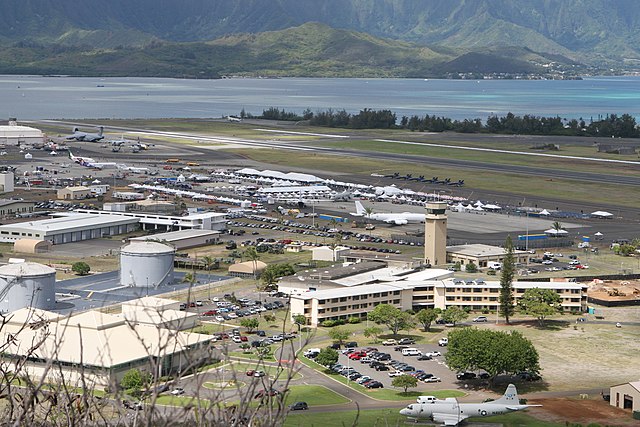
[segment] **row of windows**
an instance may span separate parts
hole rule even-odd
[[[329,300],[323,299],[318,301],[319,304],[324,304],[328,302],[333,303],[342,302],[346,302],[349,300],[355,301],[360,300],[365,300],[369,298],[369,297],[374,298],[381,298],[388,297],[390,294],[395,296],[400,295],[400,291],[392,291],[394,292],[389,292],[375,293],[371,295],[358,295],[347,297],[333,298]]]
[[[334,312],[350,310],[356,310],[360,309],[367,310],[371,307],[374,307],[382,303],[385,303],[399,305],[400,303],[400,299],[395,299],[395,300],[383,302],[378,302],[359,304],[349,305],[345,305],[337,307],[332,307],[328,309],[320,308],[318,309],[318,313],[321,314],[325,313],[327,311]],[[305,313],[309,312],[305,307]]]
[[[9,235],[9,234],[13,236],[26,236],[31,237],[35,236],[36,237],[40,237],[40,234],[36,234],[24,232],[20,233],[21,232],[16,232],[0,231],[0,234],[3,235]]]

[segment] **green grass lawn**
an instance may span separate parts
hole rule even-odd
[[[299,401],[307,402],[309,406],[334,405],[348,403],[349,399],[323,386],[313,385],[294,385],[289,387],[289,392],[286,398],[286,403],[289,404]]]
[[[212,405],[212,402],[206,399],[197,399],[189,396],[183,395],[179,396],[167,395],[161,395],[163,396],[158,396],[155,403],[159,405],[176,406],[199,406],[205,408],[207,408]]]
[[[316,426],[320,427],[329,426],[360,426],[364,427],[377,426],[381,427],[396,426],[403,426],[407,422],[407,418],[399,414],[399,409],[385,409],[381,410],[362,410],[359,414],[355,411],[345,411],[326,413],[310,413],[303,411],[292,413],[288,415],[284,423],[284,427],[295,427],[300,426],[309,427]],[[505,427],[562,427],[566,424],[551,423],[538,420],[524,413],[515,413],[513,414],[477,419],[469,419],[474,421],[500,423]]]

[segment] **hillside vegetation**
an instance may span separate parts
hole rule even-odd
[[[212,76],[220,73],[259,72],[282,75],[408,76],[473,70],[475,61],[479,61],[478,69],[487,69],[491,72],[529,72],[542,63],[555,61],[570,67],[577,63],[600,68],[635,69],[640,59],[640,3],[635,0],[247,0],[135,0],[82,0],[5,0],[0,18],[0,72],[53,72],[70,74]]]

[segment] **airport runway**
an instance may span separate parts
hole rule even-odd
[[[436,158],[405,154],[383,153],[361,150],[350,150],[346,148],[335,148],[319,146],[323,139],[307,142],[264,141],[222,136],[201,135],[189,133],[156,131],[136,128],[112,127],[109,131],[126,132],[136,132],[143,135],[172,137],[196,141],[220,143],[259,148],[271,148],[319,153],[342,156],[370,158],[385,161],[394,161],[415,164],[441,166],[478,171],[509,173],[525,176],[538,176],[553,179],[568,179],[580,181],[618,185],[640,185],[640,173],[636,176],[613,175],[578,171],[503,164],[454,159]],[[207,147],[190,147],[181,144],[182,149],[189,150],[195,149],[201,154],[205,151],[212,151]],[[64,125],[69,125],[74,123],[55,121],[44,121],[49,125],[53,123]],[[335,142],[335,138],[326,137],[326,141]],[[576,162],[574,158],[567,161]]]

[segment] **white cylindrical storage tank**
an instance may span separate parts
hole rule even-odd
[[[121,285],[125,286],[140,287],[155,287],[169,284],[174,281],[174,272],[173,268],[174,264],[175,248],[158,242],[148,241],[136,241],[128,244],[121,249],[120,262],[120,275]]]
[[[41,264],[30,262],[11,264],[0,267],[0,312],[10,312],[27,307],[31,307],[46,310],[51,310],[55,308],[55,269]]]

